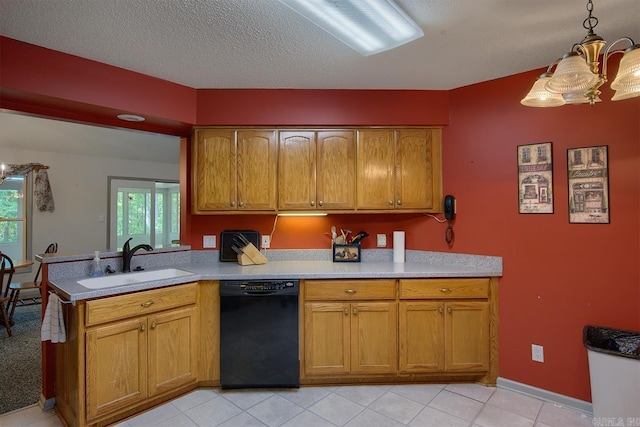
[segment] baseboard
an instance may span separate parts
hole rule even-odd
[[[42,393],[40,397],[38,404],[41,408],[44,411],[48,411],[54,408],[55,406],[55,398],[46,399]]]
[[[591,417],[593,413],[592,403],[588,402],[532,386],[499,377],[497,380],[497,387],[513,391],[568,408],[581,412]]]

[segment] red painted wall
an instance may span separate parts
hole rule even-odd
[[[458,201],[455,252],[501,255],[505,273],[500,283],[500,376],[509,379],[580,399],[590,401],[587,355],[581,337],[583,325],[594,324],[640,331],[640,98],[619,102],[610,102],[611,92],[603,88],[602,102],[594,107],[584,105],[545,109],[523,107],[519,103],[539,74],[535,71],[451,91],[451,125],[444,130],[443,164],[445,191],[456,195]],[[611,224],[568,224],[567,148],[608,144]],[[544,142],[553,142],[554,214],[518,215],[517,193],[516,145]],[[544,345],[545,364],[531,361],[531,343]],[[424,227],[416,227],[414,232],[420,232]],[[441,244],[437,250],[447,250]]]
[[[407,230],[407,248],[503,256],[505,273],[500,283],[500,376],[579,399],[590,400],[587,360],[580,333],[585,323],[640,330],[640,98],[615,103],[609,101],[612,94],[605,90],[602,103],[595,107],[567,106],[555,109],[531,109],[518,104],[541,70],[448,91],[299,91],[283,90],[201,91],[0,37],[0,108],[112,126],[114,110],[154,115],[151,125],[136,125],[141,130],[153,130],[186,136],[184,124],[271,125],[421,125],[444,124],[443,141],[444,191],[458,197],[458,214],[454,225],[456,236],[451,248],[444,241],[445,226],[423,215],[341,215],[316,218],[279,218],[273,236],[273,248],[328,248],[328,241],[323,235],[331,225],[387,235],[389,248],[393,229]],[[566,149],[601,144],[609,145],[611,225],[568,224],[567,206]],[[553,145],[555,213],[548,215],[518,215],[517,205],[516,145],[551,141]],[[255,228],[265,235],[272,232],[275,216],[185,216],[181,224],[194,249],[201,249],[203,234],[217,234],[227,228]],[[182,140],[181,180],[189,176],[188,142]],[[531,362],[530,344],[544,345],[545,364]],[[375,238],[364,240],[364,249],[374,247]],[[75,82],[76,75],[92,76]],[[40,66],[46,57],[47,69]],[[182,209],[188,211],[186,197]]]

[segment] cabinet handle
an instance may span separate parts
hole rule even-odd
[[[444,293],[448,293],[451,292],[451,288],[440,288],[440,291]]]
[[[443,310],[441,306],[438,310],[438,311],[441,315],[443,312]]]
[[[391,206],[393,206],[393,201],[391,200],[389,200],[388,204]]]
[[[149,301],[145,303],[141,303],[141,307],[143,308],[147,308],[154,304],[154,301]]]
[[[310,201],[310,205],[313,206],[315,206],[315,201]]]
[[[397,203],[397,205],[402,205],[402,201],[400,200],[398,200]]]
[[[448,307],[447,310],[448,313],[452,313],[452,308],[450,307]]]
[[[344,310],[344,314],[347,315],[349,314],[348,310],[346,307]]]
[[[230,204],[231,207],[235,207],[235,202],[233,201],[231,201]]]
[[[319,202],[319,206],[323,206],[323,202],[321,199]]]
[[[146,326],[147,325],[143,324],[140,326],[140,330],[144,332],[146,330]]]
[[[357,315],[358,311],[357,312],[357,308],[353,308],[353,314],[356,315]]]
[[[352,295],[356,293],[356,290],[351,289],[347,289],[343,291],[346,293]]]
[[[156,322],[154,322],[156,321],[152,322],[151,327],[151,329],[155,329],[157,326]]]
[[[241,201],[240,203],[239,201],[239,207],[243,207],[244,205],[245,204]]]

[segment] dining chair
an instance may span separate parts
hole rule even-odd
[[[13,263],[10,257],[4,254],[0,253],[0,322],[3,323],[10,338],[12,335],[10,320],[7,309],[9,305],[10,298],[8,295],[9,286],[13,277],[15,271]]]
[[[9,296],[9,302],[10,310],[7,308],[9,312],[9,320],[12,321],[16,306],[23,306],[39,304],[41,303],[41,297],[42,289],[40,279],[39,281],[42,265],[42,263],[40,263],[33,281],[21,282],[14,282],[9,284],[8,289],[10,293]],[[36,288],[38,291],[38,295],[26,299],[20,299],[21,292],[27,290],[31,290]],[[49,244],[44,253],[47,254],[57,253],[58,247],[57,243],[55,242]]]

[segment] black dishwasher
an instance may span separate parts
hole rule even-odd
[[[220,281],[220,381],[222,389],[241,388],[284,388],[299,387],[299,314],[298,310],[299,280],[264,280],[236,281]]]

